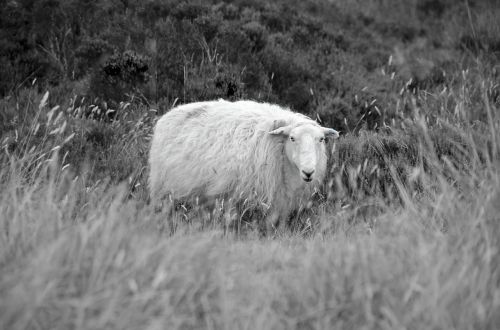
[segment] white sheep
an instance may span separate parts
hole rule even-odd
[[[221,100],[195,103],[178,106],[161,117],[155,127],[149,159],[150,170],[149,183],[151,198],[154,203],[169,197],[182,200],[197,198],[208,201],[221,197],[243,202],[252,207],[259,207],[265,212],[268,229],[275,225],[280,220],[286,220],[292,211],[304,206],[325,177],[327,162],[326,138],[338,138],[338,132],[330,128],[324,128],[308,117],[274,105],[249,101],[230,102]]]

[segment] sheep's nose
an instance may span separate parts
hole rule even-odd
[[[308,178],[310,178],[314,172],[314,170],[308,171],[306,171],[302,170],[302,173]]]

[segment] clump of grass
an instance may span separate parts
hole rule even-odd
[[[65,127],[85,127],[71,132],[60,128],[72,118],[58,115],[58,108],[47,109],[45,95],[38,104],[34,124],[30,124],[14,149],[3,148],[0,175],[0,295],[0,327],[8,329],[43,328],[233,328],[431,328],[494,328],[498,322],[499,298],[495,290],[500,279],[499,257],[500,241],[500,175],[498,171],[498,131],[488,129],[478,131],[475,126],[449,122],[445,125],[430,125],[424,116],[415,118],[402,129],[347,135],[337,142],[334,153],[336,162],[324,197],[318,199],[311,210],[298,214],[291,224],[291,229],[262,239],[252,227],[246,232],[231,229],[223,208],[210,219],[195,209],[180,209],[174,215],[175,228],[165,228],[165,215],[154,211],[139,194],[131,193],[129,181],[119,184],[111,180],[99,180],[89,171],[71,170],[72,148],[63,147],[90,136],[97,142],[86,147],[109,152],[123,162],[143,148],[137,138],[147,136],[151,125],[146,118],[137,120],[129,133],[118,138],[98,122],[78,122]],[[497,118],[495,103],[484,107],[494,128]],[[125,120],[112,124],[117,130],[130,127]],[[109,151],[131,145],[132,154]],[[109,158],[102,158],[100,167],[110,163]],[[99,136],[111,139],[103,145]]]
[[[500,177],[495,166],[476,174],[487,182],[473,190],[462,192],[443,180],[442,190],[427,200],[408,204],[403,208],[391,208],[376,216],[370,228],[362,223],[348,224],[346,210],[324,213],[322,226],[336,230],[319,231],[305,239],[298,234],[283,235],[274,240],[250,238],[240,239],[230,232],[224,235],[220,228],[190,234],[180,230],[173,236],[157,230],[161,219],[147,207],[127,197],[126,187],[87,186],[84,179],[72,177],[54,165],[58,162],[53,158],[43,167],[53,175],[28,185],[20,179],[19,162],[1,171],[0,218],[0,257],[1,327],[12,329],[39,328],[117,328],[121,329],[149,327],[186,328],[356,328],[360,327],[407,328],[429,327],[494,328],[497,322],[498,298],[494,289],[500,279],[498,250],[500,246],[500,220],[498,216]]]

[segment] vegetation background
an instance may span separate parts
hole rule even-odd
[[[500,93],[500,4],[495,0],[237,0],[233,1],[129,0],[0,0],[0,329],[356,329],[496,329],[500,323],[500,224],[499,121]],[[247,98],[286,105],[342,132],[342,137],[332,146],[334,155],[323,191],[314,198],[310,209],[294,214],[286,231],[262,237],[259,214],[235,214],[231,206],[223,203],[211,210],[183,204],[169,221],[149,206],[146,185],[148,144],[156,118],[178,104],[216,98],[236,99]]]

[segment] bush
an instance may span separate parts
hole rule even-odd
[[[264,26],[263,26],[258,22],[253,21],[241,26],[244,32],[251,43],[251,52],[258,52],[262,50],[265,46],[267,42],[267,32]]]
[[[148,71],[149,69],[148,63],[149,59],[132,51],[126,51],[122,53],[117,53],[112,56],[102,65],[96,71],[91,78],[90,89],[90,95],[93,97],[98,97],[111,103],[111,107],[116,109],[120,101],[127,99],[133,99],[136,94],[140,95],[140,87],[144,86],[150,76]]]
[[[103,58],[105,56],[112,52],[113,48],[109,43],[101,39],[97,38],[98,39],[85,38],[79,46],[75,51],[75,71],[73,79],[80,79],[90,72],[96,69],[95,65],[99,63]]]

